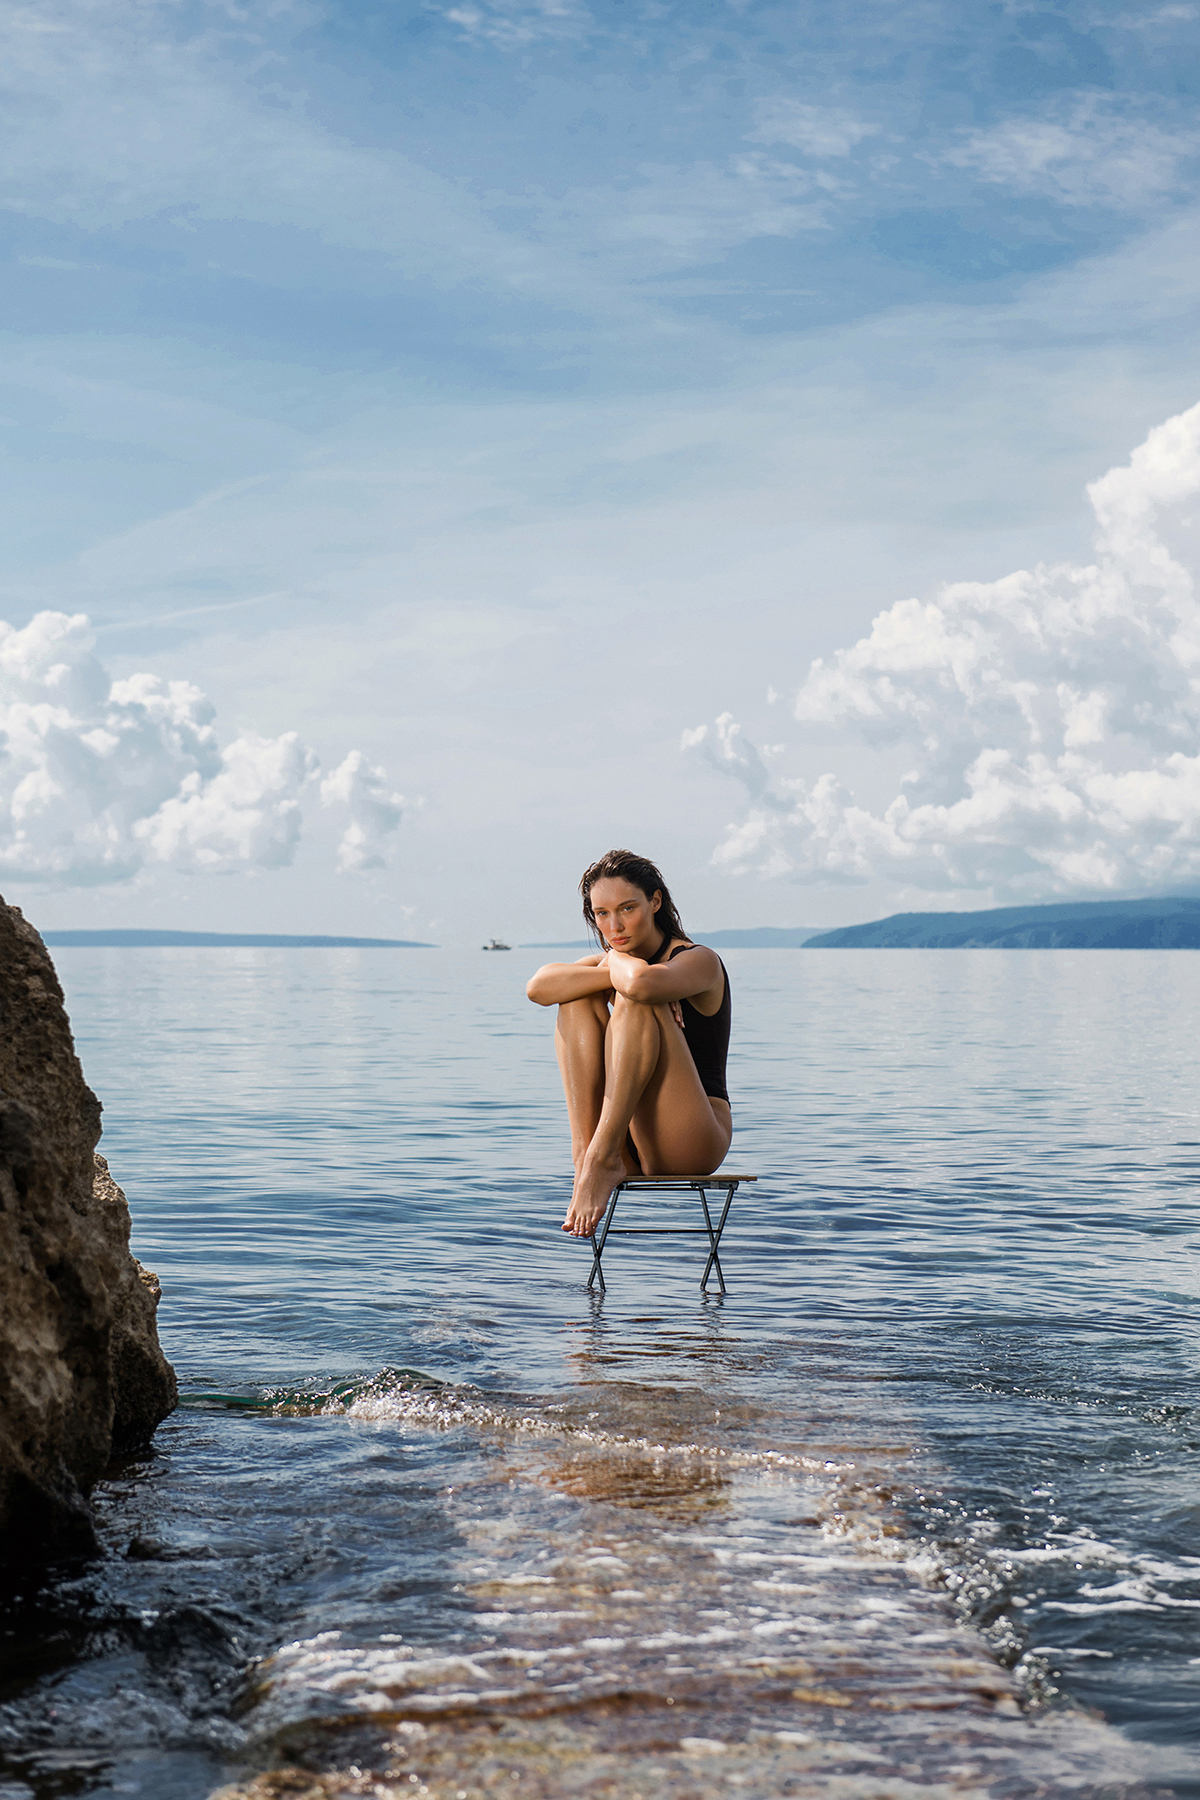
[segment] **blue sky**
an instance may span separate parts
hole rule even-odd
[[[129,827],[137,854],[75,860],[65,838],[102,804],[84,793],[42,857],[34,814],[3,891],[45,925],[117,923],[535,937],[574,929],[577,870],[614,841],[660,856],[696,925],[835,923],[929,900],[892,862],[827,882],[793,865],[712,857],[739,823],[740,789],[680,737],[730,712],[793,785],[831,769],[869,807],[894,790],[900,753],[792,717],[811,665],[866,637],[876,614],[949,581],[995,582],[1019,567],[1088,558],[1095,524],[1084,487],[1198,397],[1200,7],[1193,5],[735,4],[204,5],[54,0],[3,10],[5,249],[0,367],[6,527],[1,615],[19,631],[41,612],[86,613],[105,675],[189,682],[216,708],[209,747],[295,732],[308,762],[287,790],[289,833],[229,834],[216,796],[182,854],[166,825]],[[343,815],[319,790],[352,750],[382,772],[355,812],[371,854],[337,858]],[[978,868],[932,903],[970,905],[1038,891],[1038,874],[980,882]],[[165,774],[145,805],[178,800]]]

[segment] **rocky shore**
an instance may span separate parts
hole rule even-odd
[[[86,1083],[75,1051],[60,985],[44,943],[18,909],[0,902],[0,1554],[9,1573],[48,1556],[88,1553],[95,1542],[87,1494],[114,1452],[142,1445],[177,1403],[175,1376],[159,1347],[155,1319],[160,1284],[129,1252],[130,1220],[126,1197],[95,1150],[100,1134],[101,1105]]]

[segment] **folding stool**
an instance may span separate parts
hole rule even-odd
[[[758,1181],[758,1176],[718,1174],[706,1176],[638,1176],[627,1179],[614,1190],[600,1227],[589,1237],[593,1252],[593,1266],[586,1286],[591,1291],[598,1278],[601,1292],[606,1288],[601,1260],[609,1235],[706,1235],[709,1243],[709,1256],[699,1286],[705,1291],[710,1274],[715,1269],[721,1293],[727,1292],[719,1257],[719,1245],[734,1196],[740,1184]],[[702,1226],[615,1227],[612,1223],[619,1198],[625,1190],[638,1191],[698,1192],[706,1223]],[[724,1203],[715,1228],[708,1203],[707,1190],[725,1190]]]

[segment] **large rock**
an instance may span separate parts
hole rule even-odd
[[[56,975],[45,945],[20,912],[0,901],[0,1538],[5,1562],[20,1567],[32,1556],[90,1550],[95,1543],[86,1496],[112,1454],[144,1442],[177,1402],[176,1379],[158,1344],[155,1320],[159,1284],[128,1252],[130,1224],[127,1202],[94,1149],[100,1134],[100,1104],[83,1079]]]

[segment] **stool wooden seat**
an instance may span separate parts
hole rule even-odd
[[[598,1280],[601,1292],[606,1288],[601,1259],[609,1235],[707,1235],[710,1253],[700,1283],[701,1289],[706,1291],[708,1279],[715,1270],[721,1293],[727,1292],[719,1257],[719,1244],[738,1185],[757,1181],[758,1176],[742,1174],[716,1174],[701,1176],[680,1175],[630,1177],[614,1190],[601,1224],[589,1237],[593,1252],[593,1266],[586,1286],[590,1291]],[[704,1216],[704,1226],[614,1227],[613,1220],[619,1198],[626,1191],[696,1192],[699,1196]],[[722,1191],[725,1198],[715,1227],[707,1198],[708,1191]]]

